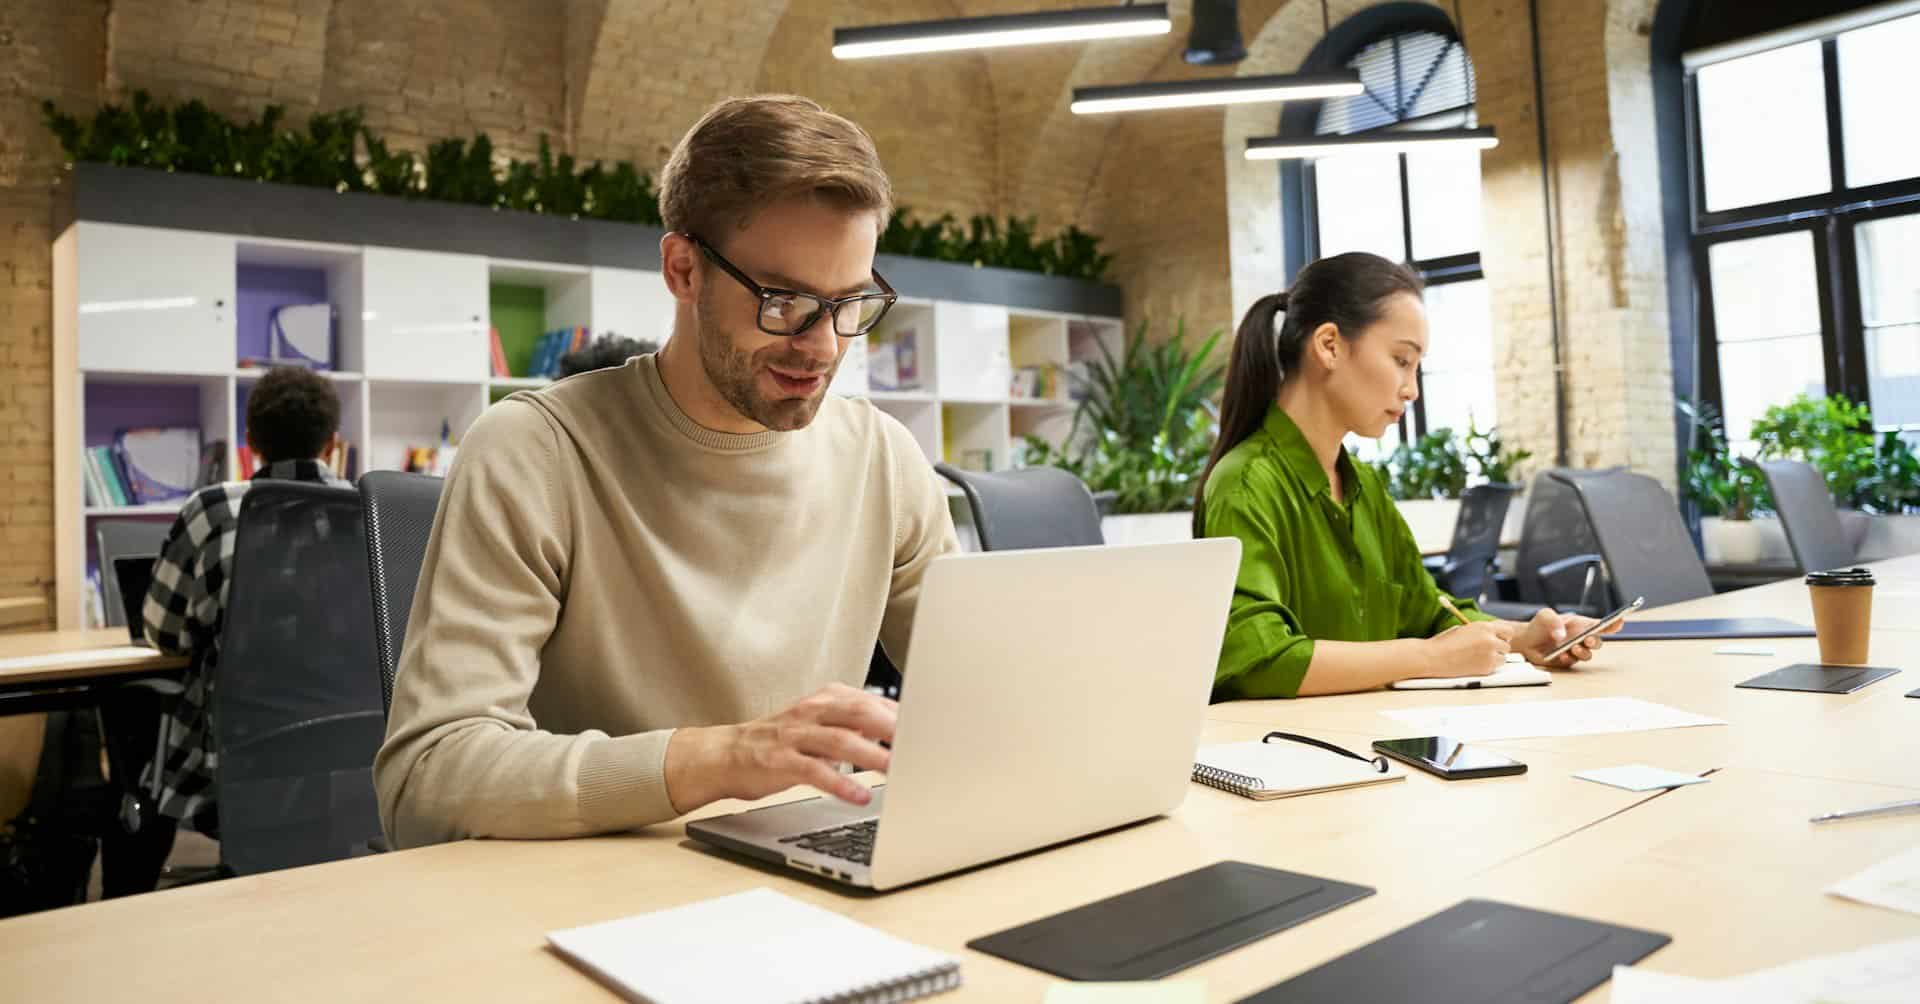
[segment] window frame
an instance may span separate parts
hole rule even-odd
[[[1413,209],[1410,196],[1409,154],[1402,152],[1394,155],[1397,163],[1401,214],[1402,262],[1414,271],[1427,287],[1485,279],[1481,250],[1421,260],[1413,257]],[[1398,20],[1377,25],[1344,46],[1336,64],[1343,66],[1367,47],[1386,40],[1395,40],[1395,73],[1398,80],[1402,67],[1397,40],[1406,35],[1423,32],[1440,35],[1461,48],[1469,68],[1472,61],[1458,32],[1442,12],[1439,24],[1428,18]],[[1321,257],[1316,161],[1299,165],[1300,212],[1298,230],[1303,264]],[[1420,395],[1399,421],[1401,440],[1409,443],[1428,433],[1423,365],[1416,373]],[[1477,79],[1476,75],[1476,102],[1456,110],[1471,115],[1477,106]],[[1314,116],[1318,118],[1318,102],[1314,102]]]
[[[1827,124],[1830,192],[1711,212],[1706,211],[1702,135],[1697,68],[1684,71],[1686,147],[1691,225],[1690,241],[1698,317],[1697,375],[1699,398],[1724,415],[1723,381],[1719,363],[1718,332],[1708,260],[1711,248],[1718,243],[1795,231],[1810,232],[1813,241],[1827,394],[1840,393],[1871,408],[1856,229],[1860,224],[1891,217],[1920,214],[1920,176],[1852,188],[1845,181],[1845,141],[1837,34],[1820,39]]]

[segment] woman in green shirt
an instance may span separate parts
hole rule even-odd
[[[1229,366],[1219,437],[1196,493],[1195,535],[1238,537],[1243,555],[1215,681],[1215,699],[1266,698],[1362,691],[1409,678],[1480,675],[1498,670],[1511,650],[1538,664],[1563,668],[1592,657],[1598,637],[1549,662],[1543,656],[1592,620],[1544,610],[1526,624],[1496,620],[1464,600],[1452,600],[1470,622],[1464,625],[1447,609],[1407,526],[1373,469],[1352,460],[1341,444],[1348,434],[1380,438],[1418,395],[1418,367],[1429,345],[1420,278],[1405,267],[1371,254],[1350,253],[1314,262],[1300,273],[1291,291],[1262,297],[1241,322]]]

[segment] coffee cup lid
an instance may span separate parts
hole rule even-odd
[[[1871,586],[1876,583],[1871,570],[1861,567],[1850,568],[1825,570],[1812,572],[1806,576],[1805,583],[1811,586]]]

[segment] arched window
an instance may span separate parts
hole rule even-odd
[[[1352,443],[1361,457],[1389,450],[1400,440],[1444,428],[1463,435],[1471,424],[1483,432],[1496,424],[1490,310],[1481,262],[1481,187],[1478,149],[1444,148],[1414,153],[1359,152],[1322,158],[1298,167],[1297,245],[1300,262],[1350,251],[1365,251],[1407,263],[1425,279],[1433,345],[1420,373],[1421,397],[1401,425],[1379,444]],[[1320,102],[1309,123],[1302,113],[1288,112],[1282,133],[1336,135],[1392,129],[1455,128],[1476,126],[1474,76],[1464,46],[1443,14],[1428,7],[1427,12],[1381,24],[1375,8],[1334,31],[1310,60],[1316,69],[1342,65],[1358,70],[1365,88],[1362,94]]]

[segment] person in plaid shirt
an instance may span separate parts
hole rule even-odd
[[[178,823],[217,837],[213,787],[217,761],[210,718],[211,691],[216,684],[222,622],[227,603],[240,508],[250,482],[230,482],[201,488],[183,506],[166,537],[143,608],[144,637],[160,650],[192,658],[181,691],[161,718],[155,756],[142,775],[140,787],[152,803],[141,828],[155,826],[154,842],[170,845]],[[306,369],[283,367],[268,371],[253,388],[246,406],[246,441],[261,463],[252,480],[277,479],[340,484],[318,458],[334,447],[341,408],[331,380]]]

